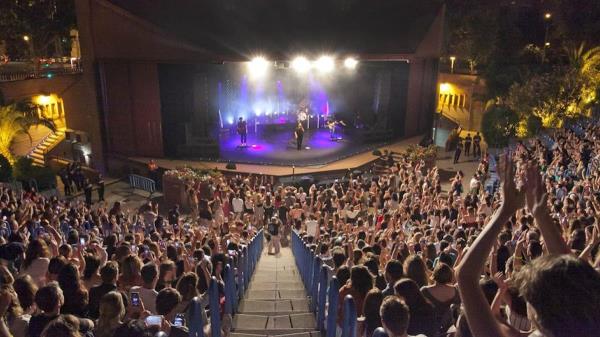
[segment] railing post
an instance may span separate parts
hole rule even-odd
[[[211,325],[211,337],[221,337],[221,329],[220,306],[218,286],[218,281],[213,275],[209,288],[209,306],[211,313],[210,317]]]
[[[317,328],[319,331],[323,331],[325,326],[325,312],[327,296],[327,284],[328,272],[329,268],[325,265],[322,265],[319,280],[319,285],[317,307]]]
[[[250,275],[250,264],[249,251],[247,246],[242,249],[244,253],[244,263],[243,267],[244,273],[244,279],[243,277],[244,283],[244,288],[247,288],[249,283]]]
[[[344,300],[344,317],[342,327],[342,337],[356,337],[356,329],[357,315],[355,303],[351,295],[347,295]]]
[[[237,282],[238,286],[238,298],[243,298],[245,292],[244,279],[245,278],[244,271],[244,251],[242,250],[238,259],[237,276],[238,278]]]
[[[311,305],[312,311],[315,312],[317,308],[318,294],[319,277],[320,267],[320,259],[317,255],[313,259],[310,287]]]
[[[227,264],[224,269],[225,279],[225,303],[224,314],[234,314],[234,308],[237,308],[236,301],[235,287],[234,282],[233,271],[230,265],[231,264]]]
[[[189,322],[188,322],[189,333],[189,337],[204,337],[203,329],[205,322],[203,322],[202,317],[203,317],[202,312],[204,309],[201,304],[197,297],[195,297],[192,302],[188,311]]]
[[[328,294],[328,305],[327,328],[327,333],[326,337],[334,337],[336,336],[338,308],[339,290],[339,282],[334,275],[329,283]]]

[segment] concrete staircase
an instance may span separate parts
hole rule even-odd
[[[230,337],[260,337],[275,336],[298,337],[321,337],[320,332],[316,331],[316,321],[314,316],[309,310],[309,300],[295,264],[294,258],[290,248],[283,248],[278,256],[268,255],[266,247],[257,266],[243,300],[240,303],[238,312],[233,321],[233,331]]]
[[[28,155],[33,160],[33,164],[39,166],[45,166],[45,154],[53,148],[65,138],[65,129],[60,127],[56,132],[52,132],[47,135],[38,145],[34,147]]]

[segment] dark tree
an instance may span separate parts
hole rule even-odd
[[[68,55],[71,43],[70,36],[70,30],[76,27],[74,0],[6,0],[0,2],[0,40],[6,41],[8,53],[13,58],[29,57],[34,58]],[[24,36],[28,37],[26,42]]]

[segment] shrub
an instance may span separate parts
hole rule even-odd
[[[12,167],[9,161],[5,156],[1,155],[0,156],[0,182],[8,182],[12,176]]]
[[[506,106],[500,105],[493,105],[484,113],[481,124],[481,130],[486,142],[490,147],[501,148],[507,146],[510,138],[516,135],[517,128],[519,125],[519,116],[512,110]]]
[[[32,158],[24,157],[19,157],[15,163],[14,170],[14,175],[15,179],[21,181],[25,186],[29,186],[29,182],[33,179],[37,182],[37,186],[40,191],[56,187],[56,174],[51,168],[34,166]]]

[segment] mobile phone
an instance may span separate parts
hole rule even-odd
[[[146,325],[149,326],[162,326],[162,323],[163,317],[159,315],[150,315],[152,316],[148,316],[145,320]]]
[[[131,295],[131,302],[132,306],[139,307],[140,305],[140,300],[139,293],[137,292],[132,292]]]
[[[84,238],[80,238],[79,240],[80,246],[85,246],[85,242],[86,243]]]
[[[180,327],[184,326],[184,314],[180,313],[179,313],[175,315],[173,323],[174,326],[178,326]]]

